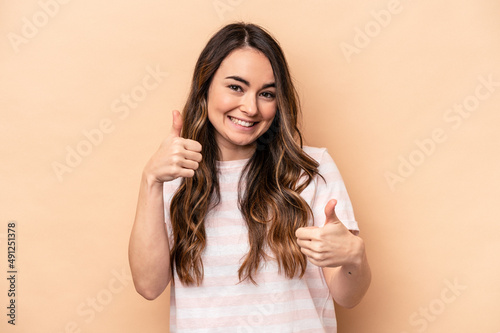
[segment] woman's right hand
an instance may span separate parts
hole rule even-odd
[[[172,130],[168,137],[164,139],[156,153],[150,159],[144,169],[144,174],[148,180],[160,183],[171,181],[179,177],[193,177],[202,159],[201,151],[202,147],[200,143],[193,140],[182,138],[180,135],[183,123],[181,115],[177,109],[172,112],[173,117]]]

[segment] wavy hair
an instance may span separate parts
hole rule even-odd
[[[212,124],[208,121],[207,104],[208,91],[214,75],[222,62],[232,51],[247,47],[253,48],[264,54],[270,61],[276,82],[276,115],[268,131],[257,140],[255,151],[243,170],[239,183],[238,204],[248,228],[249,249],[238,271],[240,282],[248,278],[253,284],[261,261],[268,260],[271,253],[278,264],[279,270],[289,278],[296,276],[302,277],[305,272],[307,261],[296,241],[295,230],[307,225],[308,218],[312,216],[311,209],[300,194],[318,173],[318,163],[302,151],[302,137],[297,125],[300,112],[298,99],[284,55],[277,41],[263,28],[253,24],[234,23],[226,26],[213,35],[201,53],[195,66],[190,92],[183,111],[182,137],[201,142],[203,159],[192,178],[183,178],[180,185],[171,202],[170,211],[174,242],[171,253],[171,269],[176,271],[181,282],[186,285],[201,284],[204,275],[202,257],[206,244],[205,217],[208,211],[218,205],[220,200],[217,165],[220,155]]]

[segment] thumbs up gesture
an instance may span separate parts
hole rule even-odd
[[[172,128],[170,134],[164,139],[156,153],[149,160],[144,169],[144,173],[148,178],[160,183],[171,181],[179,177],[193,177],[202,159],[202,147],[199,142],[180,137],[183,124],[181,114],[177,109],[172,112],[173,118]]]
[[[326,220],[323,227],[303,227],[296,230],[297,243],[301,247],[301,251],[305,254],[310,262],[319,267],[337,267],[345,265],[350,265],[359,262],[359,258],[363,255],[364,247],[359,243],[363,241],[358,237],[352,234],[342,223],[336,215],[335,208],[337,201],[333,199],[327,203],[325,210]]]

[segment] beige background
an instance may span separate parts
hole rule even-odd
[[[141,298],[133,288],[128,267],[127,248],[142,167],[171,128],[171,109],[183,107],[195,60],[211,34],[226,23],[236,20],[252,21],[270,29],[284,47],[304,106],[303,128],[307,144],[328,147],[344,176],[364,238],[373,270],[373,283],[362,304],[351,310],[338,310],[340,332],[358,333],[467,332],[499,332],[500,267],[497,260],[500,249],[500,177],[500,133],[500,2],[493,0],[446,1],[305,1],[208,0],[204,1],[110,1],[0,0],[0,258],[1,276],[6,276],[7,222],[17,221],[17,326],[7,325],[7,279],[0,279],[0,332],[168,332],[168,291],[152,303]],[[80,157],[72,156],[68,151],[80,151]],[[155,80],[149,72],[159,71]]]

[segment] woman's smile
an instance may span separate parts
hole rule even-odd
[[[230,116],[227,117],[235,124],[245,128],[250,128],[254,127],[255,124],[257,124],[257,122],[246,121],[242,119]]]

